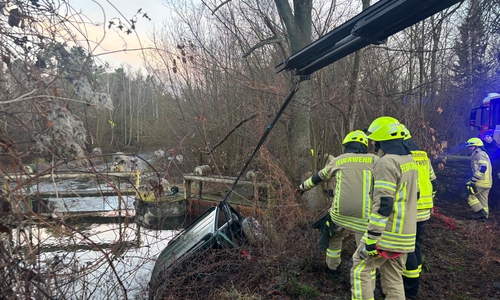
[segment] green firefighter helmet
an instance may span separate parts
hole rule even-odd
[[[481,139],[477,138],[471,138],[466,142],[466,146],[469,147],[475,146],[478,147],[484,146],[483,141]]]
[[[344,139],[342,143],[343,145],[350,142],[358,142],[368,147],[368,139],[366,135],[363,131],[359,130],[355,130],[347,134]]]
[[[375,141],[386,141],[390,140],[401,139],[405,137],[405,127],[399,123],[399,121],[392,117],[384,116],[376,119],[371,123],[368,129],[368,138]]]

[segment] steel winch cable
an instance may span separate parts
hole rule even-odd
[[[220,208],[226,205],[229,197],[233,190],[236,186],[240,178],[247,168],[255,155],[261,147],[267,138],[270,132],[273,128],[284,111],[285,109],[291,101],[296,92],[298,91],[300,82],[309,78],[308,76],[300,76],[298,80],[294,84],[292,89],[280,108],[280,109],[271,123],[266,128],[259,142],[245,164],[236,178],[231,187],[226,194],[224,198],[219,205]]]

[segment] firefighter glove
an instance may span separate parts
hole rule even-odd
[[[294,190],[295,194],[299,195],[303,195],[304,194],[304,190],[303,192],[300,188],[298,188]]]
[[[328,248],[329,242],[331,237],[335,235],[334,225],[330,217],[329,211],[326,215],[314,223],[313,222],[312,227],[319,231],[320,235],[318,239],[318,247],[319,249],[324,251]]]
[[[467,190],[470,195],[473,195],[477,193],[477,188],[475,182],[471,181],[468,181],[466,184]]]
[[[365,249],[366,247],[366,253],[371,256],[377,256],[379,255],[377,249],[377,243],[378,241],[373,239],[367,238],[366,239],[366,244]]]

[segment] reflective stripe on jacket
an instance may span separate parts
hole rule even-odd
[[[475,181],[476,186],[484,188],[492,188],[492,166],[488,154],[480,148],[476,148],[472,153],[471,158],[471,166],[473,174],[472,180]],[[483,173],[480,171],[482,167],[486,167],[486,171]]]
[[[379,249],[395,252],[404,253],[414,252],[416,231],[418,179],[418,169],[416,164],[411,155],[403,155],[385,154],[374,167],[374,183],[372,209],[367,232],[364,237],[368,236],[372,239],[378,240],[378,245]],[[381,204],[381,199],[392,199],[393,203],[384,203],[383,206],[388,207],[392,204],[392,210],[388,216]]]
[[[345,228],[360,232],[366,231],[371,207],[371,195],[373,184],[373,168],[379,157],[373,154],[353,153],[346,153],[331,160],[323,169],[318,172],[319,177],[324,181],[328,181],[335,177],[336,181],[332,205],[330,211],[332,221]],[[311,181],[306,180],[307,188],[311,188]]]
[[[417,150],[419,151],[411,151],[411,155],[415,162],[417,166],[418,170],[418,178],[420,194],[420,198],[418,199],[417,206],[418,211],[417,214],[417,222],[429,220],[430,216],[430,210],[433,206],[433,189],[431,181],[436,179],[434,171],[430,161],[425,151]]]

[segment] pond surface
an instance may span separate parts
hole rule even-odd
[[[50,295],[55,299],[147,299],[147,288],[156,259],[159,254],[178,231],[174,230],[152,230],[141,228],[137,228],[136,224],[110,224],[81,224],[69,226],[60,225],[56,227],[32,227],[31,247],[38,248],[37,262],[35,268],[36,274],[44,274],[45,292],[49,291]],[[27,246],[29,240],[22,235],[17,242]]]
[[[147,289],[153,267],[159,254],[180,229],[180,224],[164,224],[169,230],[153,230],[138,227],[131,219],[123,219],[120,224],[116,218],[109,218],[109,223],[94,223],[81,220],[63,224],[55,222],[14,231],[14,243],[20,245],[27,249],[36,249],[36,264],[31,268],[44,278],[43,283],[38,283],[38,291],[43,291],[55,299],[148,299]],[[60,197],[56,194],[56,197],[47,199],[56,214],[78,212],[95,212],[116,211],[119,207],[119,196],[81,197]],[[75,194],[93,192],[111,192],[115,190],[104,182],[99,182],[94,179],[68,179],[55,182],[40,182],[29,187],[30,192],[47,193]],[[121,200],[121,209],[129,210],[126,213],[134,213],[134,196],[123,196]],[[121,188],[131,187],[131,184],[121,182]],[[35,298],[41,296],[34,294]]]
[[[123,179],[119,185],[114,181],[115,188],[107,183],[93,178],[83,178],[81,179],[73,179],[57,180],[57,182],[42,181],[25,188],[23,192],[37,194],[49,201],[50,210],[57,213],[66,212],[103,212],[117,210],[121,207],[122,210],[134,210],[133,201],[134,203],[134,188],[130,183]],[[116,194],[115,187],[119,186],[122,192],[121,203],[119,198]],[[44,195],[50,194],[49,197]]]

